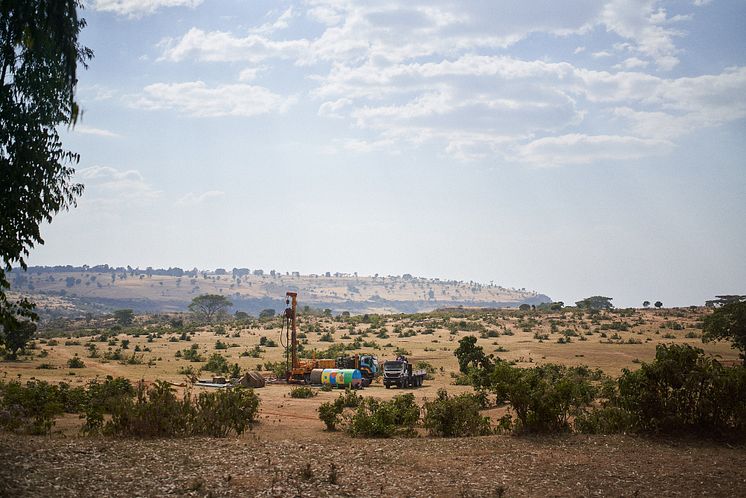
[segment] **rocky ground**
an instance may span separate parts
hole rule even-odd
[[[721,442],[673,439],[652,439],[629,436],[569,436],[533,437],[497,436],[457,439],[436,439],[426,438],[381,440],[353,439],[343,434],[325,434],[323,438],[283,440],[281,435],[270,439],[253,433],[240,438],[226,439],[199,438],[140,440],[72,437],[35,437],[0,434],[0,496],[201,496],[610,496],[746,496],[746,448]]]

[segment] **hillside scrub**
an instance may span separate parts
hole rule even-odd
[[[509,424],[514,431],[547,433],[575,431],[591,433],[634,432],[676,434],[689,433],[746,438],[746,367],[726,367],[706,355],[703,350],[685,344],[657,345],[655,359],[650,363],[642,363],[640,369],[635,372],[625,369],[618,379],[614,380],[586,367],[568,367],[549,363],[531,368],[518,368],[500,359],[485,355],[473,337],[464,337],[455,353],[462,370],[476,390],[494,393],[498,404],[507,404],[517,420]]]
[[[167,382],[157,381],[148,390],[142,382],[135,389],[127,379],[109,377],[103,382],[91,381],[86,388],[80,387],[72,388],[64,382],[54,385],[41,381],[30,381],[23,385],[16,381],[5,383],[0,381],[0,429],[31,434],[49,434],[54,424],[54,417],[63,413],[79,413],[85,422],[81,429],[81,433],[137,437],[173,437],[201,435],[215,437],[225,437],[232,433],[239,435],[251,428],[257,419],[260,400],[252,389],[235,388],[200,394],[195,398],[187,391],[180,400]],[[105,422],[105,414],[111,415]]]

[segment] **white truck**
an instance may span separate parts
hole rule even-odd
[[[414,370],[412,365],[405,357],[399,357],[395,360],[389,360],[384,362],[383,375],[383,381],[385,388],[389,388],[394,385],[400,388],[415,387],[421,387],[426,376],[426,370]]]

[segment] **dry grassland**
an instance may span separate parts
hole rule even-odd
[[[58,420],[51,439],[5,435],[0,437],[0,456],[7,464],[2,467],[0,494],[36,496],[165,495],[364,496],[521,496],[744,495],[746,487],[746,449],[715,442],[657,440],[631,436],[491,437],[439,440],[428,438],[385,440],[364,440],[325,431],[315,412],[320,403],[335,399],[338,392],[321,392],[313,399],[290,399],[288,385],[276,384],[258,390],[261,399],[260,422],[249,435],[227,440],[194,439],[158,441],[108,440],[78,436],[81,421],[70,414]],[[699,324],[707,310],[699,309],[636,310],[625,316],[607,311],[594,316],[569,312],[540,313],[505,310],[383,316],[383,324],[373,328],[356,317],[349,319],[313,316],[300,317],[306,350],[359,340],[378,345],[354,351],[376,353],[380,359],[392,358],[399,347],[414,361],[426,361],[436,368],[435,379],[414,392],[418,401],[434,397],[439,387],[454,393],[472,390],[452,383],[458,368],[453,352],[462,337],[475,334],[486,351],[523,366],[548,362],[596,367],[613,376],[653,358],[657,343],[690,343],[727,362],[735,362],[738,354],[725,343],[701,344]],[[282,347],[262,347],[261,359],[239,355],[258,346],[262,336],[279,343],[279,318],[269,322],[231,323],[198,327],[189,341],[177,340],[181,332],[168,326],[168,317],[140,317],[136,326],[139,337],[119,333],[114,344],[97,341],[95,336],[110,329],[110,323],[78,323],[75,339],[37,340],[33,357],[0,364],[3,379],[65,381],[77,386],[109,374],[149,382],[160,379],[182,384],[186,379],[179,369],[204,365],[176,358],[176,352],[197,344],[202,357],[217,352],[245,370],[285,358]],[[93,340],[101,354],[120,348],[122,339],[130,341],[123,353],[130,356],[138,345],[143,364],[129,364],[89,357],[87,344]],[[362,395],[389,399],[400,391],[373,384]],[[77,354],[85,363],[85,368],[69,369],[66,362]],[[217,339],[231,346],[227,349],[214,350]],[[334,343],[319,341],[327,331],[334,337]],[[332,463],[338,475],[336,485],[329,477]],[[497,418],[503,411],[494,409],[487,413]],[[161,334],[150,342],[147,334]],[[43,362],[52,368],[38,369]],[[558,343],[568,336],[570,343]]]

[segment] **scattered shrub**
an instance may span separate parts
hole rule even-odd
[[[401,435],[410,436],[414,435],[414,428],[420,417],[420,409],[415,402],[414,394],[408,393],[403,395],[398,395],[387,401],[383,401],[372,398],[364,398],[350,419],[346,431],[354,437],[360,436],[367,437],[390,437],[394,435]]]
[[[215,373],[224,373],[228,372],[229,367],[226,358],[218,353],[213,353],[208,359],[206,364],[201,369]]]
[[[23,432],[28,434],[41,435],[48,434],[54,424],[54,417],[62,413],[64,406],[60,399],[58,388],[46,382],[34,380],[27,382],[25,386],[16,381],[6,383],[0,383],[0,426],[6,430]]]
[[[439,389],[436,398],[432,401],[426,401],[423,407],[424,413],[423,422],[430,435],[441,437],[457,437],[487,435],[491,432],[489,418],[480,415],[481,402],[478,395],[466,393],[456,396],[450,397],[445,389]]]
[[[630,413],[638,430],[671,433],[683,432],[726,433],[746,435],[746,367],[725,367],[715,360],[705,355],[703,350],[684,344],[680,345],[657,345],[654,362],[643,363],[638,371],[624,370],[618,381],[618,406]]]
[[[193,401],[188,390],[180,401],[169,384],[161,381],[158,381],[147,391],[141,383],[135,397],[123,397],[113,405],[111,420],[104,425],[104,432],[111,435],[142,437],[173,437],[203,435],[215,437],[224,437],[231,433],[241,434],[255,422],[259,405],[259,399],[252,389],[235,388],[206,393],[202,393]]]
[[[85,368],[85,364],[77,355],[72,358],[70,358],[67,362],[67,366],[70,368]]]
[[[498,403],[509,403],[517,418],[516,430],[531,432],[562,432],[570,430],[569,419],[583,413],[595,399],[597,392],[595,382],[604,379],[600,371],[592,371],[585,367],[569,367],[552,364],[547,364],[531,368],[519,368],[498,360],[478,380],[478,386],[495,392]]]
[[[583,413],[576,418],[574,422],[575,429],[579,432],[589,434],[605,434],[622,433],[630,431],[633,427],[633,417],[626,410],[613,406],[607,406],[602,408]]]
[[[325,402],[318,408],[319,418],[325,423],[327,430],[332,431],[336,430],[339,419],[345,408],[357,408],[362,402],[363,398],[347,387],[344,394],[342,394],[333,402]],[[329,390],[331,390],[331,386],[328,386]]]
[[[301,386],[299,387],[295,387],[290,390],[290,396],[293,398],[310,398],[318,395],[318,393],[313,389],[309,387],[305,386]]]

